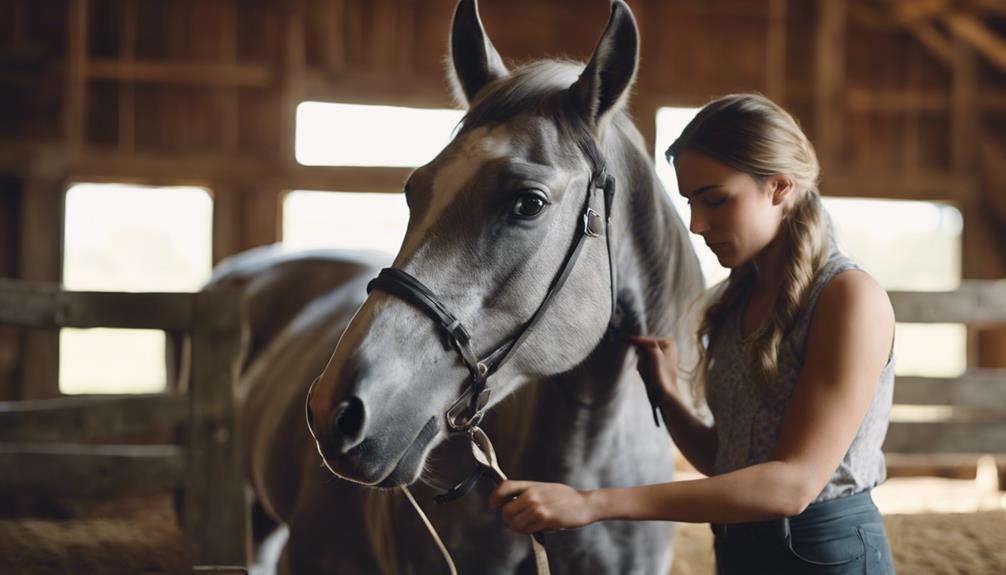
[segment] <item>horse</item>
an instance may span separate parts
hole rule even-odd
[[[454,433],[445,413],[468,388],[474,376],[449,343],[461,323],[476,354],[493,349],[539,315],[502,364],[488,376],[488,393],[478,408],[479,426],[495,441],[501,465],[514,478],[567,483],[581,489],[670,481],[673,473],[673,448],[665,430],[656,426],[625,332],[675,337],[681,358],[695,357],[685,313],[705,288],[685,227],[656,176],[650,155],[625,110],[638,65],[638,29],[629,7],[620,0],[612,2],[610,18],[588,63],[544,59],[509,70],[484,31],[475,0],[460,0],[455,11],[450,36],[451,76],[458,98],[469,107],[451,142],[432,161],[412,172],[403,190],[411,212],[406,234],[392,267],[418,279],[458,321],[448,334],[425,311],[388,289],[365,289],[386,262],[335,252],[315,252],[304,260],[269,249],[224,262],[210,283],[241,287],[252,315],[252,340],[239,390],[239,427],[250,483],[267,513],[290,528],[280,568],[295,573],[434,573],[448,570],[439,551],[397,487],[409,486],[439,531],[461,574],[533,573],[535,565],[527,539],[508,530],[485,502],[492,484],[481,481],[472,494],[444,506],[426,505],[432,496],[461,480],[475,467],[464,434]],[[552,573],[665,573],[671,563],[673,534],[670,523],[612,521],[546,535]],[[612,178],[618,192],[598,200],[592,193],[600,174]],[[562,289],[551,291],[562,271]]]

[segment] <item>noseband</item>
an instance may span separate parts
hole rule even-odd
[[[616,286],[616,271],[613,259],[610,224],[615,190],[615,179],[603,168],[591,174],[582,212],[582,220],[577,223],[575,239],[542,302],[528,321],[513,335],[481,359],[473,347],[470,332],[430,289],[419,280],[401,269],[385,267],[367,286],[368,293],[376,289],[392,294],[410,303],[427,314],[445,334],[447,344],[455,349],[470,373],[469,384],[462,394],[454,401],[445,414],[448,428],[454,432],[467,432],[480,422],[491,394],[488,379],[514,355],[543,316],[568,278],[588,238],[606,237],[611,284],[611,315],[615,313],[617,293]],[[599,192],[603,197],[604,217],[593,209],[594,198]]]

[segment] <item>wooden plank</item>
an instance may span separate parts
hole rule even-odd
[[[993,64],[1002,71],[1006,71],[1006,42],[994,31],[979,21],[973,16],[960,13],[952,13],[943,18],[944,22],[954,35],[966,41]]]
[[[905,322],[932,323],[963,323],[975,326],[992,326],[1006,324],[1006,280],[964,280],[956,291],[948,292],[918,292],[890,291],[889,293],[898,321]]]
[[[986,369],[953,378],[934,378],[899,376],[896,381],[894,392],[894,402],[898,404],[919,405],[947,405],[951,406],[1006,410],[1006,369]]]
[[[26,280],[59,283],[62,278],[62,255],[65,185],[61,179],[33,178],[27,181],[22,198],[22,234],[20,244],[18,277]],[[20,390],[18,399],[39,399],[59,396],[59,332],[30,330],[22,332],[23,342],[22,355],[20,359]]]
[[[767,28],[766,47],[766,95],[780,105],[784,105],[786,76],[787,17],[788,5],[788,0],[769,0],[769,19]]]
[[[190,396],[192,401],[188,475],[185,496],[184,528],[192,549],[193,561],[198,564],[246,565],[250,557],[249,504],[240,459],[235,413],[235,391],[240,370],[240,359],[245,340],[239,294],[230,290],[207,290],[197,295],[197,321],[193,333],[192,364],[193,378]]]
[[[400,193],[406,179],[413,169],[406,167],[303,166],[297,164],[280,166],[251,156],[216,155],[212,154],[181,155],[136,154],[131,156],[91,151],[86,153],[69,168],[75,179],[97,182],[124,182],[149,185],[197,185],[214,187],[223,184],[239,186],[253,186],[258,189],[284,190],[303,189],[384,193]]]
[[[67,143],[72,156],[83,147],[84,123],[84,115],[86,107],[86,91],[88,40],[88,0],[77,0],[68,3],[67,80],[64,114],[64,127]]]
[[[1006,421],[965,422],[953,421],[929,422],[917,422],[895,421],[890,424],[883,449],[885,453],[987,453],[991,454],[1002,453],[1006,448]]]
[[[104,446],[90,445],[52,445],[0,444],[0,493],[9,493],[80,497],[119,497],[124,495],[157,493],[175,489],[183,484],[185,459],[183,449],[177,446],[157,445]]]
[[[4,279],[0,278],[0,323],[4,323],[41,328],[74,327],[81,328],[98,327],[179,330],[189,328],[192,324],[194,295],[185,293],[146,293],[82,292],[64,291],[56,285]]]
[[[69,438],[79,441],[120,438],[173,427],[187,421],[189,409],[188,399],[182,395],[172,394],[151,394],[147,395],[95,396],[67,397],[45,400],[0,402],[0,442],[31,442],[64,441]]]
[[[917,454],[889,453],[885,455],[888,477],[939,477],[959,479],[975,479],[979,459],[986,454],[962,454],[954,453],[932,454],[925,453]],[[993,458],[1000,469],[1006,468],[1006,455],[999,454]]]
[[[956,172],[974,171],[977,151],[978,129],[977,95],[978,85],[978,63],[974,52],[958,35],[953,41],[953,81],[951,99],[951,164]]]
[[[273,85],[274,75],[269,66],[256,64],[223,64],[212,62],[175,62],[144,60],[125,61],[110,59],[92,59],[88,61],[87,77],[92,79],[129,81],[137,83],[226,86],[237,87],[267,88]]]
[[[839,197],[855,197],[952,202],[962,202],[976,195],[978,187],[978,179],[974,174],[939,171],[914,171],[910,173],[896,172],[887,173],[847,170],[824,177],[821,188],[824,195]]]
[[[932,23],[924,22],[915,22],[907,24],[909,29],[920,43],[933,55],[944,64],[950,66],[953,58],[950,40],[935,28]]]
[[[815,98],[815,143],[824,171],[836,171],[843,140],[842,127],[844,120],[844,112],[842,94],[845,83],[846,49],[845,42],[846,20],[846,0],[818,0],[816,6],[818,11],[815,56],[816,67]]]
[[[135,151],[135,85],[130,81],[121,81],[119,85],[119,102],[118,119],[119,125],[118,148],[127,154]],[[129,62],[135,62],[135,58],[137,18],[136,0],[123,0],[122,5],[123,12],[122,35],[120,43],[120,52],[124,61]]]

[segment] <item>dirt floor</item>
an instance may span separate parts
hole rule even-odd
[[[171,499],[165,496],[97,504],[75,504],[63,510],[64,518],[0,518],[0,572],[5,575],[96,574],[107,575],[168,574],[191,573],[183,537],[177,526]],[[898,573],[912,575],[1006,575],[1006,494],[976,494],[973,481],[933,480],[892,480],[877,490],[875,498],[884,515]],[[675,564],[670,575],[711,575],[713,570],[711,533],[707,525],[682,525],[678,529]],[[934,513],[932,508],[971,511],[966,513]]]

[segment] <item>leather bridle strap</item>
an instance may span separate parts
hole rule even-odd
[[[479,423],[489,398],[488,377],[508,361],[521,346],[544,314],[570,275],[580,254],[586,238],[606,235],[612,292],[612,314],[614,314],[616,300],[615,271],[611,248],[611,235],[608,229],[615,190],[615,180],[604,169],[590,178],[582,212],[582,227],[578,226],[578,234],[538,308],[517,333],[480,360],[472,345],[470,333],[429,288],[416,278],[401,269],[385,267],[367,286],[368,292],[379,289],[397,296],[424,311],[442,330],[451,346],[456,349],[471,376],[470,384],[448,410],[446,416],[449,428],[456,432],[465,432]],[[603,189],[605,220],[590,206],[596,189]]]

